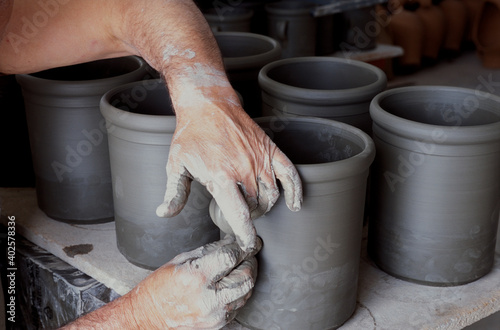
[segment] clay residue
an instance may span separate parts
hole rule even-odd
[[[75,255],[79,255],[86,254],[90,253],[93,249],[93,245],[91,244],[80,244],[78,245],[74,245],[65,247],[63,250],[69,257],[74,258]]]

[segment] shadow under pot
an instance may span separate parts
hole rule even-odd
[[[49,217],[60,221],[83,224],[113,221],[113,212],[112,189],[105,121],[99,110],[99,102],[103,94],[116,86],[143,79],[148,75],[146,63],[138,57],[124,57],[97,61],[43,71],[38,73],[17,75],[17,80],[22,87],[36,183],[36,189],[38,205]]]
[[[258,75],[260,70],[263,66],[280,58],[281,52],[281,46],[277,41],[269,37],[252,33],[238,32],[220,32],[214,34],[222,55],[225,68],[231,84],[240,94],[243,98],[245,111],[253,118],[262,116],[262,109],[261,91],[258,82]]]
[[[256,118],[256,121],[296,166],[303,184],[303,204],[300,212],[290,212],[282,195],[268,213],[254,221],[257,233],[263,239],[263,247],[257,256],[259,264],[257,281],[250,299],[239,311],[236,318],[239,323],[252,329],[326,329],[337,328],[350,318],[356,307],[356,303],[365,198],[369,168],[375,156],[375,147],[370,137],[359,129],[339,122],[320,118],[302,117],[279,119],[275,117]],[[210,211],[211,217],[224,232],[232,233],[220,210],[213,199]]]
[[[189,251],[219,238],[219,230],[210,220],[208,209],[211,197],[207,190],[196,181],[192,182],[189,198],[183,210],[176,216],[169,218],[161,218],[156,215],[156,209],[163,201],[166,187],[167,177],[165,169],[176,124],[176,119],[165,83],[159,80],[147,80],[121,86],[106,93],[101,100],[101,111],[107,122],[110,159],[112,176],[117,242],[119,250],[130,262],[143,268],[154,269],[166,263],[181,252]]]
[[[369,113],[370,100],[386,88],[387,80],[385,73],[375,66],[359,61],[327,57],[299,57],[275,61],[263,67],[259,74],[259,83],[262,90],[263,110],[264,116],[310,116],[331,119],[343,122],[361,129],[370,135],[372,122]]]
[[[463,88],[432,86],[419,86],[393,89],[377,95],[372,102],[370,112],[374,120],[373,136],[377,149],[377,154],[371,174],[372,212],[369,222],[368,252],[380,268],[390,274],[405,280],[433,286],[449,286],[465,284],[480,278],[489,272],[493,265],[500,205],[500,97]]]

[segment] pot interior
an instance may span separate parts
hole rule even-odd
[[[133,113],[147,115],[152,115],[175,116],[168,92],[164,83],[151,80],[144,81],[138,82],[129,87],[120,90],[109,98],[109,103],[116,108]]]
[[[294,87],[318,90],[339,90],[357,88],[362,87],[376,83],[379,79],[376,73],[370,71],[365,68],[354,65],[344,63],[324,61],[310,61],[306,62],[295,62],[285,63],[268,70],[267,75],[269,78],[279,83]]]
[[[435,89],[437,90],[412,91],[390,94],[380,100],[379,104],[382,109],[387,112],[398,117],[420,123],[433,125],[446,126],[473,126],[490,124],[500,122],[500,112],[498,108],[498,102],[482,97],[477,96],[472,93],[465,93],[458,91],[443,90]]]
[[[240,35],[215,35],[216,39],[222,55],[225,58],[233,58],[251,56],[257,55],[269,52],[273,50],[274,46],[267,41],[259,38],[255,38],[250,36]]]
[[[364,141],[357,135],[338,126],[334,126],[322,123],[305,121],[285,121],[277,123],[272,120],[268,122],[259,122],[259,124],[273,140],[276,144],[289,158],[295,164],[320,164],[333,162],[343,160],[354,156],[362,152],[365,146]]]
[[[42,79],[64,81],[79,81],[94,80],[110,78],[126,74],[134,71],[140,68],[141,64],[138,60],[131,58],[124,57],[124,58],[105,59],[91,62],[51,69],[32,74],[32,76],[37,77]]]

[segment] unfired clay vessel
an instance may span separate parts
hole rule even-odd
[[[18,75],[17,79],[23,90],[36,182],[38,205],[49,217],[58,220],[83,224],[109,221],[113,221],[113,207],[111,181],[105,121],[99,110],[99,101],[103,94],[112,88],[122,84],[142,79],[148,76],[145,62],[136,56],[105,60],[49,70],[27,75]]]
[[[301,56],[310,56],[315,55],[316,43],[316,21],[312,14],[313,9],[316,5],[313,3],[302,1],[280,1],[265,5],[268,22],[268,35],[279,41],[283,49],[282,58],[287,58]]]
[[[253,33],[235,32],[220,32],[214,34],[222,55],[225,68],[232,86],[239,92],[243,99],[246,112],[252,117],[258,117],[262,116],[262,108],[261,93],[258,81],[258,75],[260,70],[263,66],[280,58],[281,54],[281,47],[279,42],[270,37]]]
[[[392,89],[379,94],[373,99],[370,110],[374,123],[373,136],[377,149],[377,156],[371,172],[372,212],[369,222],[369,254],[381,269],[399,278],[423,284],[438,286],[460,285],[476,280],[489,272],[493,264],[500,203],[500,98],[489,94],[461,88],[433,86],[416,86]]]
[[[104,95],[101,101],[101,111],[107,122],[113,189],[117,242],[119,250],[130,262],[145,268],[154,269],[164,264],[179,253],[192,250],[200,246],[218,239],[219,231],[210,219],[208,209],[211,196],[202,185],[195,181],[192,183],[188,202],[179,215],[171,218],[161,218],[156,215],[156,209],[163,201],[167,179],[165,168],[172,138],[177,123],[164,82],[157,80],[145,80],[145,81],[128,84],[115,88]]]
[[[299,212],[290,212],[282,196],[266,215],[254,220],[257,233],[263,240],[263,247],[257,256],[259,264],[257,281],[251,298],[237,314],[237,321],[247,327],[254,329],[330,329],[339,327],[351,316],[356,306],[358,273],[363,221],[363,209],[368,171],[375,154],[373,142],[367,134],[349,125],[326,119],[306,117],[287,118],[265,117],[256,120],[278,146],[296,165],[302,181],[304,192],[303,206]],[[218,207],[212,203],[211,217],[222,229],[227,228],[226,222]]]
[[[371,120],[369,114],[369,106],[371,99],[386,87],[387,79],[385,73],[375,66],[359,61],[329,57],[297,57],[273,62],[263,67],[259,74],[259,83],[262,89],[263,111],[264,116],[312,116],[337,120],[357,127],[368,133],[371,131]]]

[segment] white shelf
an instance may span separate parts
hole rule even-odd
[[[432,287],[406,282],[395,278],[379,270],[367,257],[364,248],[360,269],[358,297],[358,306],[354,314],[341,328],[342,330],[379,329],[461,329],[482,319],[500,310],[500,250],[497,242],[494,268],[488,275],[470,284],[454,287]],[[47,217],[37,206],[34,189],[0,188],[0,198],[3,224],[8,216],[16,216],[16,232],[92,277],[121,294],[127,292],[151,272],[129,263],[119,252],[116,246],[114,223],[95,225],[71,225],[55,221]],[[67,252],[69,247],[77,246],[82,244],[91,244],[93,248],[89,253],[73,255]],[[233,321],[226,329],[244,329]]]

